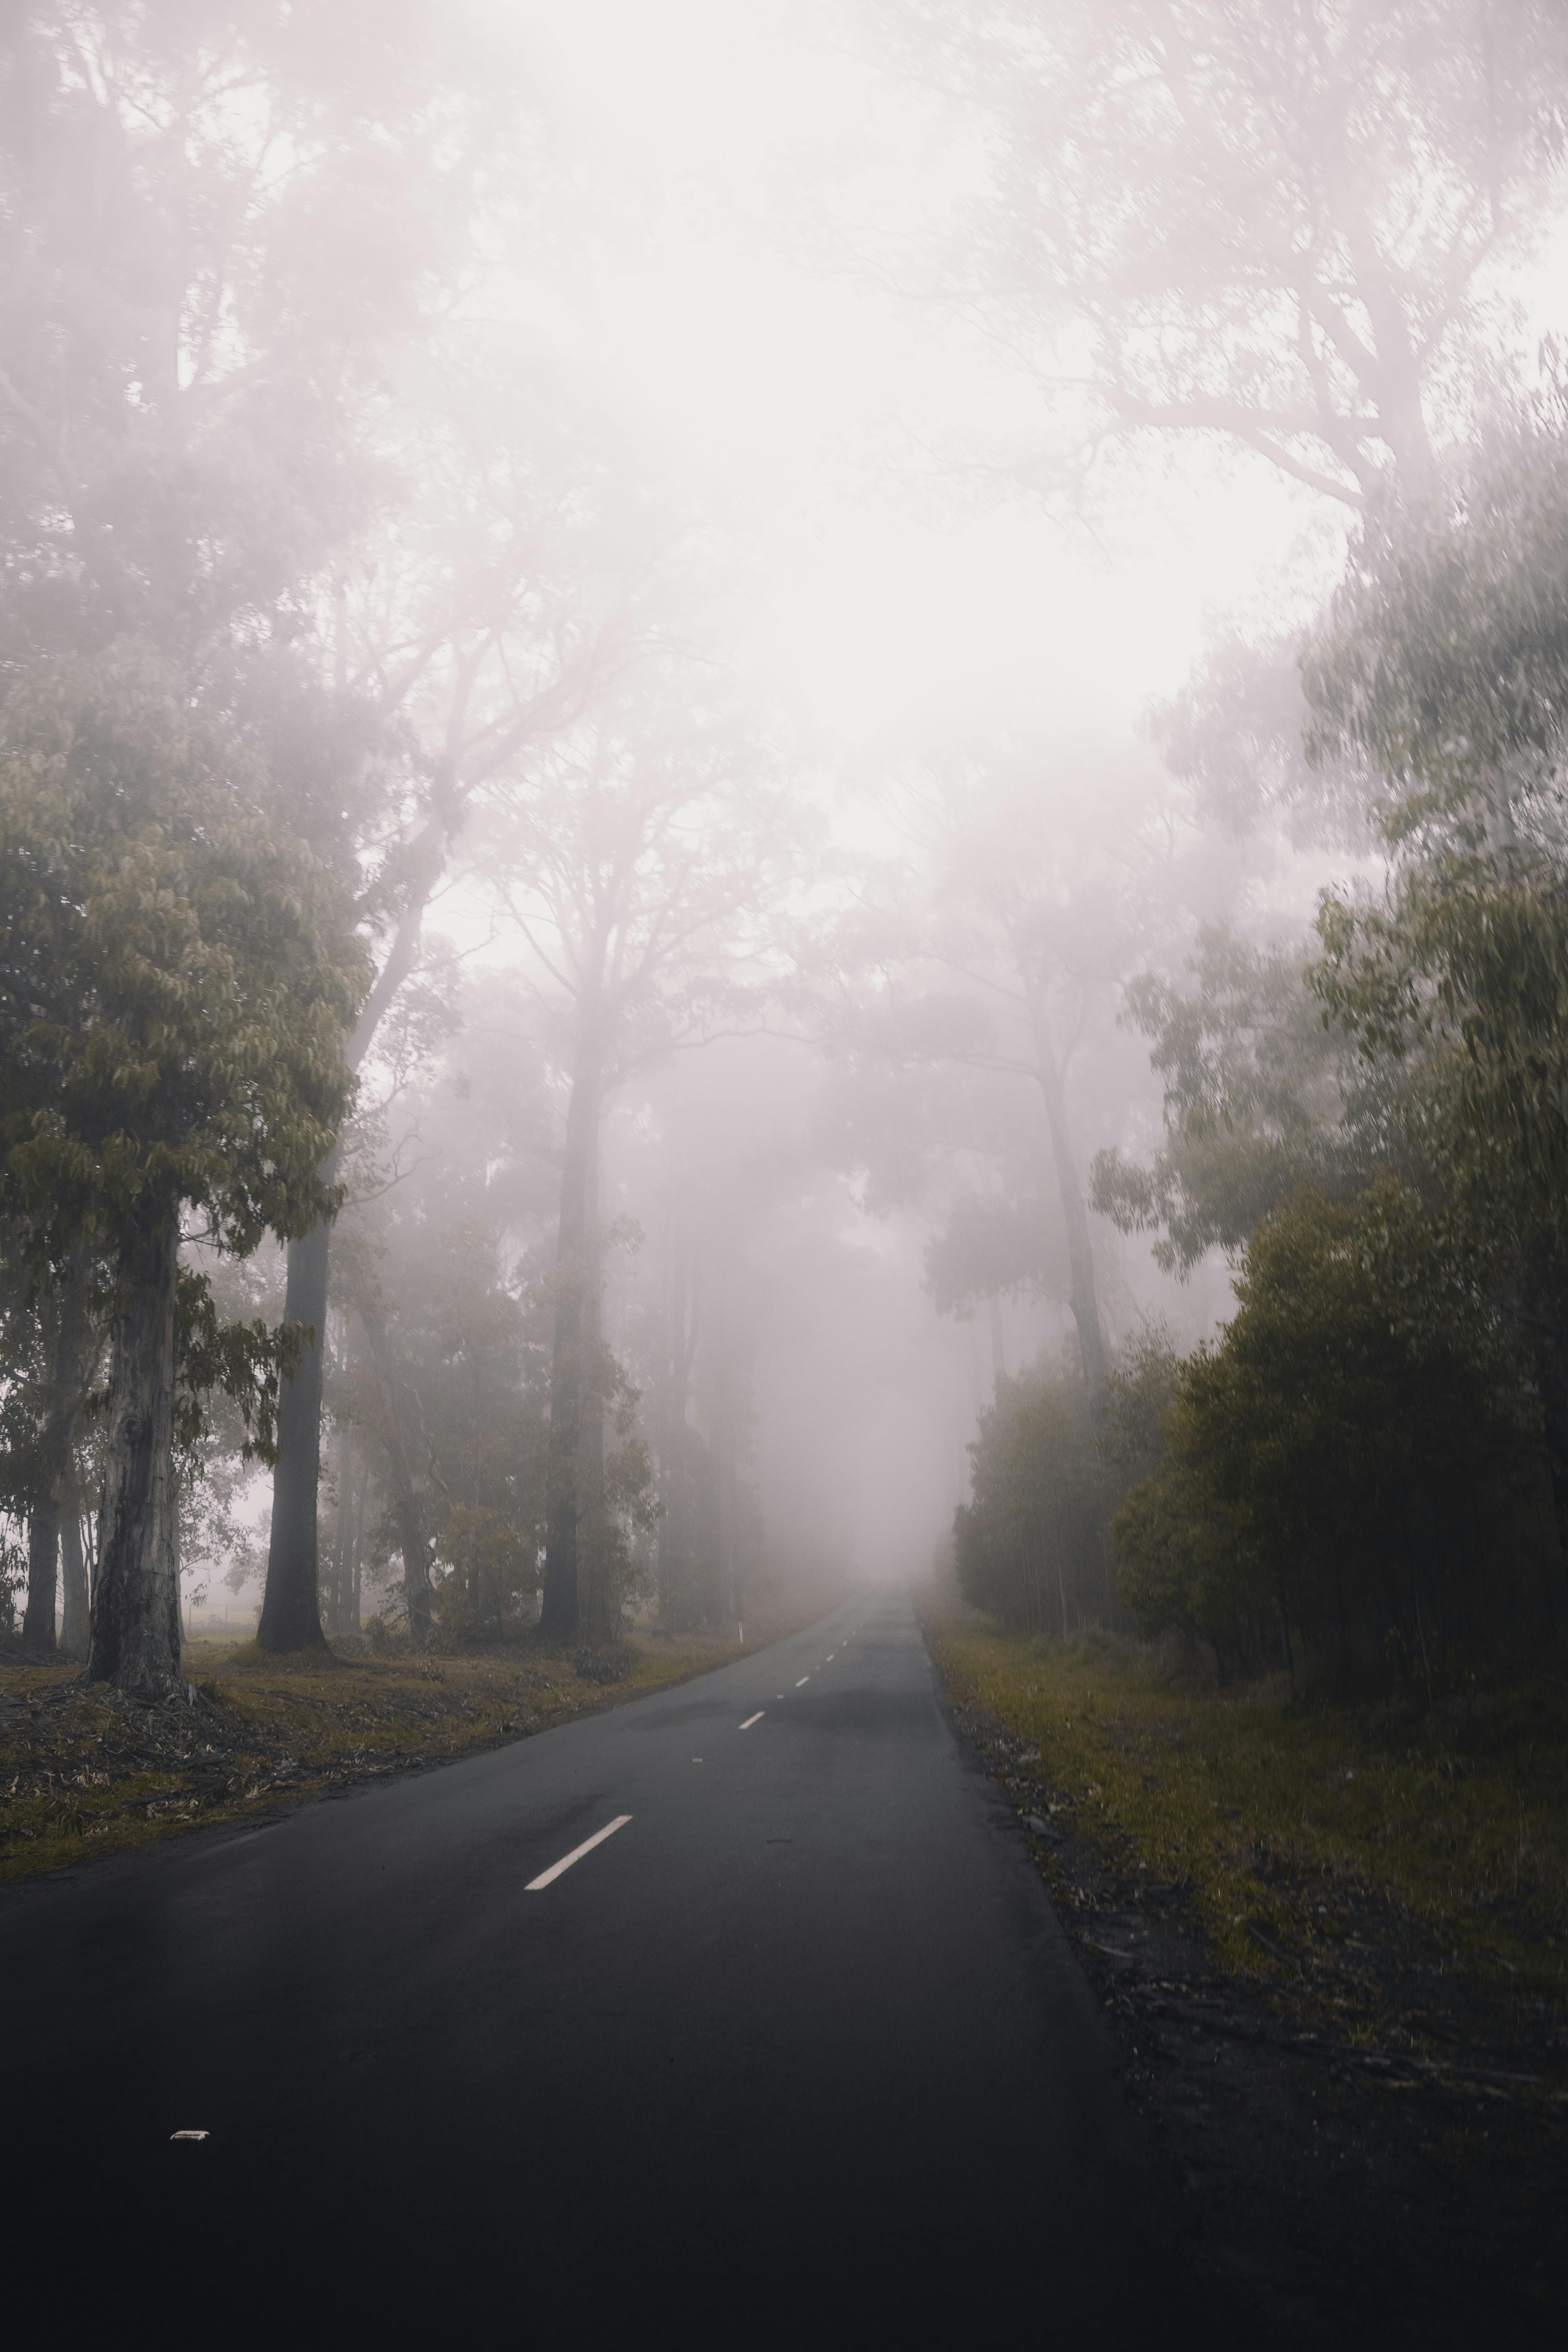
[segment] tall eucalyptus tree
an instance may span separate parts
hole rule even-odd
[[[800,816],[776,756],[749,726],[717,706],[699,672],[650,665],[616,698],[559,743],[508,811],[499,835],[510,864],[505,903],[526,944],[542,1015],[553,1028],[565,1096],[552,1337],[543,1630],[552,1637],[607,1638],[619,1613],[603,1535],[603,1436],[605,1370],[600,1325],[599,1130],[605,1097],[639,1065],[708,1034],[726,1014],[764,945],[768,911],[799,846]]]

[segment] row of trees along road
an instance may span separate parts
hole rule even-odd
[[[1018,461],[1070,506],[1152,436],[1224,443],[1355,518],[1346,582],[1322,621],[1219,643],[1155,728],[1186,808],[1162,807],[1142,856],[1160,886],[1142,894],[1127,856],[1112,923],[1083,890],[1022,884],[1018,824],[990,862],[985,948],[929,934],[917,954],[964,965],[971,992],[927,989],[916,1020],[883,981],[869,992],[865,1034],[895,1024],[902,1054],[1032,1070],[1049,1089],[1049,1056],[1008,1048],[1006,1026],[1038,1003],[1042,940],[1086,1008],[1097,977],[1149,1038],[1165,1084],[1166,1139],[1150,1165],[1101,1150],[1089,1173],[1092,1206],[1183,1272],[1215,1244],[1244,1253],[1237,1317],[1222,1341],[1183,1367],[1155,1329],[1129,1343],[1097,1416],[1048,1371],[1002,1382],[975,1451],[975,1499],[958,1522],[958,1565],[974,1596],[1028,1623],[1091,1612],[1115,1509],[1125,1594],[1147,1629],[1202,1626],[1225,1661],[1291,1664],[1291,1629],[1349,1652],[1506,1628],[1517,1641],[1560,1605],[1561,1557],[1532,1501],[1544,1461],[1563,1528],[1561,1181],[1555,1142],[1562,1026],[1561,460],[1565,420],[1554,390],[1531,408],[1488,376],[1488,336],[1506,337],[1502,272],[1529,252],[1555,201],[1568,83],[1568,23],[1548,6],[1231,9],[1133,0],[1042,11],[1001,1],[961,9],[882,8],[912,74],[966,98],[985,134],[990,179],[938,282],[1035,365],[1060,449]],[[1097,1360],[1072,1150],[1050,1133],[1068,1265],[1056,1273],[1017,1181],[963,1202],[932,1263],[939,1297],[1065,1286],[1089,1381]],[[1313,943],[1237,938],[1215,914],[1282,829],[1301,847],[1384,857],[1385,901],[1330,894]],[[994,740],[964,755],[1005,795],[1013,745]],[[1076,1097],[1102,1128],[1117,1121],[1100,1066]],[[1183,980],[1173,950],[1181,915],[1201,928]],[[1466,1493],[1433,1540],[1433,1496]],[[1050,845],[1058,870],[1073,856],[1070,818]],[[1237,859],[1215,894],[1215,841]]]
[[[48,1441],[25,1467],[30,1479],[29,1640],[54,1643],[54,1528],[96,1325],[109,1356],[103,1495],[92,1611],[91,1672],[153,1693],[179,1686],[172,1448],[176,1392],[194,1423],[211,1372],[193,1344],[205,1335],[267,1440],[279,1360],[215,1328],[205,1284],[176,1275],[183,1217],[199,1211],[220,1250],[308,1224],[331,1196],[318,1173],[348,1095],[338,1039],[363,986],[351,843],[371,789],[360,714],[333,707],[300,641],[310,583],[367,506],[354,413],[380,343],[415,314],[432,242],[397,234],[427,146],[430,59],[416,20],[362,56],[303,43],[289,10],[249,9],[226,17],[69,8],[12,12],[4,37],[5,174],[4,592],[0,635],[7,680],[5,1171],[13,1347],[25,1356],[56,1338]],[[343,273],[338,241],[344,222],[365,223],[380,266]],[[446,191],[425,173],[432,221],[447,217]],[[276,142],[289,168],[261,170]]]
[[[27,1643],[53,1648],[59,1510],[77,1477],[96,1364],[108,1362],[89,1672],[151,1693],[179,1686],[175,1486],[216,1390],[236,1399],[277,1483],[260,1640],[276,1648],[316,1644],[320,1373],[342,1113],[417,958],[424,914],[476,796],[580,714],[634,654],[666,538],[645,478],[628,502],[593,401],[533,367],[533,402],[519,402],[516,339],[466,320],[453,294],[483,276],[475,230],[513,247],[536,209],[545,132],[517,117],[530,83],[521,59],[460,11],[342,4],[304,20],[290,7],[30,8],[6,25],[4,445],[7,965],[5,981],[6,1347],[15,1381],[48,1402],[11,1474],[29,1525]],[[270,1231],[289,1244],[283,1328],[221,1318],[210,1272],[176,1269],[181,1238],[243,1255]],[[81,1642],[81,1593],[72,1585],[66,1626]]]
[[[178,1547],[216,1452],[259,1454],[274,1469],[260,1642],[307,1648],[397,1556],[405,1623],[498,1622],[542,1578],[546,1629],[605,1640],[638,1575],[710,1613],[738,1589],[748,1315],[820,1181],[926,1227],[932,1295],[958,1309],[1022,1291],[1066,1308],[1069,1361],[999,1385],[959,1547],[977,1589],[1039,1622],[1111,1604],[1109,1521],[1146,1623],[1204,1624],[1230,1655],[1464,1628],[1482,1535],[1426,1588],[1414,1568],[1322,1601],[1337,1536],[1302,1500],[1338,1483],[1383,1525],[1430,1455],[1405,1442],[1419,1397],[1481,1434],[1499,1528],[1568,1492],[1561,1129],[1562,404],[1488,380],[1507,283],[1555,204],[1568,78],[1568,22],[1551,0],[1412,0],[1239,10],[1215,0],[864,0],[877,56],[966,114],[980,185],[910,293],[979,320],[1040,390],[1043,446],[991,464],[1070,516],[1174,443],[1270,469],[1347,541],[1345,580],[1329,612],[1217,647],[1157,722],[1166,774],[1117,773],[1020,719],[883,746],[866,769],[908,853],[798,887],[797,755],[716,625],[709,518],[577,362],[516,321],[521,256],[558,297],[594,245],[526,58],[484,11],[253,0],[135,10],[46,1],[7,19],[0,295],[0,721],[6,928],[0,992],[5,1502],[28,1528],[26,1642],[52,1649],[63,1555],[66,1641],[129,1689],[179,1688]],[[791,1202],[736,1164],[710,1232],[679,1211],[682,1049],[760,1025],[770,992],[831,1055]],[[1135,1326],[1116,1264],[1117,1226],[1179,1271],[1218,1244],[1245,1261],[1230,1334],[1185,1366]],[[1331,896],[1310,941],[1229,928],[1279,841],[1382,863],[1384,897]],[[420,1168],[419,1119],[458,1127],[458,1023],[515,1065],[445,1202]],[[1382,1315],[1391,1329],[1359,1421],[1268,1422],[1306,1361],[1347,1362]],[[515,958],[479,987],[430,935],[432,907],[457,884]],[[733,1373],[733,1410],[687,1423],[700,1327]],[[616,1289],[644,1217],[655,1225],[658,1311]],[[1130,1157],[1147,1078],[1142,1029],[1167,1089],[1163,1137]],[[651,1400],[655,1460],[639,1452],[631,1360]]]

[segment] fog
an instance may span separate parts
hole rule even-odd
[[[650,2345],[1556,2344],[1568,2276],[1568,0],[9,0],[0,11],[0,1897],[14,2268],[106,2336],[170,2270],[184,2308],[265,2339]]]
[[[297,11],[255,6],[24,10],[10,36],[6,674],[137,645],[268,768],[270,823],[310,846],[359,958],[352,1071],[313,1273],[305,1196],[236,1222],[205,1176],[184,1194],[184,1260],[224,1317],[307,1333],[303,1372],[214,1394],[184,1488],[185,1608],[315,1607],[342,1630],[466,1611],[477,1512],[510,1563],[486,1608],[527,1613],[574,1565],[572,1525],[603,1519],[599,1634],[628,1611],[712,1620],[930,1570],[970,1492],[970,1448],[999,1381],[1031,1370],[1096,1391],[1152,1330],[1184,1354],[1226,1321],[1244,1222],[1181,1242],[1159,1171],[1183,1083],[1170,1023],[1205,937],[1307,962],[1322,887],[1379,888],[1391,866],[1352,763],[1306,765],[1295,651],[1332,593],[1363,515],[1530,395],[1562,304],[1553,13],[1511,8],[1485,58],[1444,0],[1373,13],[1259,6],[1252,31],[1194,3],[1189,53],[1145,10],[700,0]],[[1332,58],[1310,107],[1293,80],[1317,19]],[[465,1381],[496,1408],[482,1444],[459,1442]],[[1243,123],[1231,142],[1181,111],[1192,94]]]

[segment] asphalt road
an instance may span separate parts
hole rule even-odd
[[[1119,2088],[1116,2054],[1003,1799],[959,1752],[906,1599],[861,1595],[807,1632],[688,1685],[503,1748],[247,1831],[215,1833],[13,1892],[0,1905],[9,2254],[68,2286],[74,2305],[219,2337],[553,2344],[993,2344],[1175,2339],[1187,2309],[1169,2179]],[[623,1823],[544,1886],[530,1885],[620,1816]]]

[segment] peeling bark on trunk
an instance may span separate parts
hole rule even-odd
[[[580,1489],[580,1459],[591,1366],[588,1348],[597,1330],[597,1267],[591,1264],[589,1208],[596,1152],[600,1080],[597,1036],[592,1020],[586,1018],[574,1076],[562,1171],[547,1468],[546,1550],[541,1630],[547,1640],[574,1640],[580,1628],[579,1525],[584,1498]],[[589,1289],[595,1292],[595,1307],[588,1312]]]
[[[60,1642],[61,1652],[69,1658],[85,1661],[89,1654],[90,1633],[89,1580],[78,1497],[73,1486],[61,1519],[60,1538],[63,1591],[63,1617]]]
[[[172,1452],[179,1223],[171,1211],[163,1223],[143,1234],[121,1260],[111,1337],[105,1480],[100,1526],[100,1559],[92,1603],[89,1675],[148,1701],[182,1696]]]
[[[321,1464],[321,1414],[329,1272],[330,1227],[324,1221],[289,1244],[284,1320],[308,1329],[294,1375],[283,1384],[279,1402],[277,1465],[264,1600],[257,1633],[258,1646],[269,1653],[321,1650],[327,1646],[320,1618],[317,1514]],[[338,1155],[334,1149],[322,1167],[323,1182],[334,1181]]]

